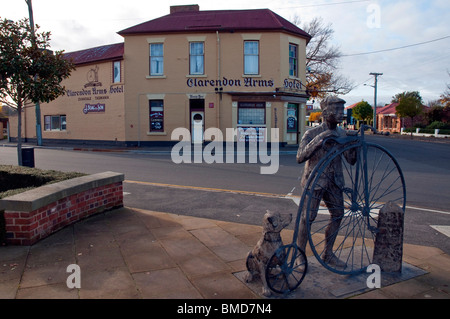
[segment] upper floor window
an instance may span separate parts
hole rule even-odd
[[[247,75],[255,75],[259,74],[259,41],[244,41],[244,74]]]
[[[164,62],[163,51],[163,44],[161,43],[151,43],[150,46],[150,75],[153,76],[163,75],[164,73],[163,62]]]
[[[190,74],[193,75],[202,75],[205,73],[204,70],[204,42],[190,42]]]
[[[121,61],[114,61],[113,64],[113,83],[120,83],[121,81]]]
[[[289,46],[289,75],[294,77],[298,77],[298,46],[294,44],[290,43]]]

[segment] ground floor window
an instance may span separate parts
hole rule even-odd
[[[266,124],[265,115],[265,102],[238,102],[238,124],[247,125],[262,125]]]
[[[48,115],[44,116],[44,130],[47,131],[52,131],[56,130],[57,131],[61,131],[66,130],[66,115]]]
[[[288,105],[287,112],[287,120],[286,127],[287,133],[294,133],[298,132],[298,105],[289,103]]]
[[[149,103],[149,108],[150,128],[150,132],[164,132],[164,104],[163,100],[150,100]]]

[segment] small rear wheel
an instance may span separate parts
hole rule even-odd
[[[276,293],[285,294],[293,291],[300,285],[304,278],[307,270],[307,259],[304,252],[294,244],[286,245],[279,247],[269,261],[266,268],[266,280],[269,288]]]

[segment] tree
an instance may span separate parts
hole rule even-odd
[[[311,122],[320,121],[321,116],[322,112],[314,112],[310,114],[309,121]]]
[[[448,109],[449,107],[450,109],[450,84],[447,84],[447,88],[444,92],[440,97],[440,101],[441,105]],[[450,73],[448,70],[447,72],[450,77]]]
[[[342,55],[338,47],[330,45],[334,31],[331,24],[325,25],[321,18],[315,18],[307,24],[300,27],[312,37],[306,48],[306,85],[308,90],[313,91],[318,91],[317,96],[321,98],[326,97],[329,93],[340,94],[347,94],[353,89],[353,85],[349,80],[338,74],[338,65],[339,60]],[[293,20],[296,25],[301,25],[300,18],[296,15]]]
[[[415,92],[404,92],[399,95],[403,96],[399,98],[399,103],[396,107],[396,112],[397,116],[402,117],[407,117],[411,118],[411,123],[413,126],[414,117],[420,115],[423,111],[422,103],[422,99],[419,93],[415,91]],[[409,95],[408,93],[413,93]],[[395,95],[398,96],[399,94]],[[412,131],[411,136],[412,138]]]
[[[360,101],[356,106],[352,108],[352,115],[355,119],[363,121],[363,124],[366,120],[370,120],[373,116],[373,109],[371,105],[366,101]]]
[[[17,110],[18,116],[18,135],[17,140],[18,164],[22,166],[22,158],[21,115],[23,107],[28,103],[49,102],[64,94],[66,89],[60,84],[63,79],[68,78],[74,67],[73,62],[63,59],[63,51],[58,51],[53,54],[49,49],[50,32],[34,33],[26,18],[17,22],[5,19],[0,20],[0,102],[5,104]]]
[[[399,93],[392,97],[392,99],[391,103],[399,103],[401,99],[408,97],[411,97],[421,102],[422,104],[422,98],[419,92],[417,91],[408,91],[400,93]]]

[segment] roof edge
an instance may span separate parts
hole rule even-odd
[[[68,52],[63,53],[63,58],[70,59],[70,57],[75,65],[84,65],[102,62],[117,60],[123,60],[124,50],[124,42],[120,42],[118,43],[108,44],[80,50]]]

